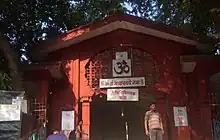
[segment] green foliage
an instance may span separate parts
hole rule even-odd
[[[199,0],[193,0],[195,1],[187,0],[180,0],[182,1],[176,0],[163,0],[161,3],[162,6],[161,11],[161,13],[165,16],[162,16],[162,21],[164,17],[165,18],[170,18],[171,24],[171,25],[179,27],[183,26],[187,24],[191,31],[204,35],[213,31],[214,31],[214,20],[211,14],[209,7],[204,3]],[[172,12],[167,12],[168,10]]]
[[[156,22],[162,23],[164,24],[182,29],[186,32],[192,33],[192,32],[200,36],[203,40],[203,42],[205,37],[205,42],[209,42],[211,44],[209,45],[218,44],[216,48],[217,49],[219,49],[220,47],[218,43],[220,40],[219,36],[220,32],[220,7],[217,7],[220,5],[220,1],[212,1],[212,2],[204,0],[125,0],[131,5],[133,9],[134,10],[130,11],[136,15],[149,19],[153,20]]]
[[[43,39],[56,37],[57,35],[74,28],[88,23],[97,19],[100,19],[107,15],[111,14],[118,11],[123,11],[122,3],[121,5],[122,0],[113,1],[109,0],[77,0],[73,1],[67,0],[39,0],[35,1],[15,0],[2,0],[0,3],[0,25],[1,31],[4,35],[8,37],[9,41],[17,50],[21,54],[27,54],[29,48]]]
[[[0,90],[8,90],[12,89],[10,85],[11,81],[11,80],[10,76],[6,73],[4,73],[0,72]]]
[[[123,6],[122,7],[123,0],[119,0],[115,1],[111,0],[75,0],[74,8],[72,8],[79,12],[83,13],[83,17],[81,17],[85,23],[88,23],[98,19],[101,19],[106,16],[112,14],[116,12],[123,11],[124,11]]]
[[[214,24],[215,18],[211,15],[214,13],[210,11],[210,7],[205,3],[201,0],[149,0],[128,0],[126,1],[130,3],[133,8],[133,12],[137,15],[139,15],[146,18],[151,19],[157,22],[163,23],[170,26],[178,27],[190,32],[195,32],[203,35],[207,35],[207,33],[214,32],[215,32],[215,28]]]

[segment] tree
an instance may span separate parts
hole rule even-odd
[[[106,16],[119,11],[132,14],[158,22],[183,29],[190,32],[194,32],[204,36],[211,35],[220,32],[218,28],[219,22],[219,7],[214,7],[219,3],[218,0],[213,0],[216,4],[212,4],[204,0],[127,0],[119,0],[115,1],[111,0],[43,0],[34,1],[13,0],[2,0],[0,3],[0,31],[8,41],[11,47],[6,47],[7,45],[1,45],[1,50],[6,51],[5,47],[10,49],[10,51],[15,50],[8,55],[11,55],[16,53],[23,63],[31,61],[31,59],[28,53],[30,48],[43,39],[52,38],[62,33],[79,26],[87,24],[94,21],[94,20],[101,19]],[[129,4],[130,8],[124,6],[125,2]],[[5,58],[6,58],[8,54],[4,54]],[[27,56],[26,60],[23,56]]]
[[[0,51],[2,51],[7,62],[10,76],[12,77],[10,78],[7,73],[0,73],[0,83],[1,83],[0,87],[3,89],[8,89],[9,82],[11,82],[11,85],[12,89],[19,90],[23,90],[23,86],[22,84],[23,82],[21,73],[19,67],[19,58],[17,57],[17,53],[15,53],[15,52],[8,42],[4,39],[4,38],[0,33]]]
[[[215,20],[212,16],[214,12],[210,10],[213,9],[205,3],[209,3],[209,2],[202,0],[146,0],[148,1],[142,0],[127,0],[134,8],[132,12],[138,13],[140,16],[154,20],[157,22],[163,23],[167,25],[176,27],[181,28],[187,31],[206,35],[207,33],[214,32],[215,28],[214,24]]]
[[[219,40],[220,34],[220,1],[216,0],[207,1],[205,0],[145,0],[126,0],[133,8],[131,12],[137,15],[154,21],[160,23],[167,24],[165,25],[176,27],[182,29],[186,32],[193,33],[200,37],[201,40],[209,43],[210,46],[216,46],[217,51],[220,47],[220,38]],[[213,47],[210,47],[210,51],[211,49]]]
[[[18,0],[4,0],[0,2],[0,23],[1,31],[5,36],[9,38],[9,43],[17,49],[15,50],[21,54],[18,55],[24,54],[28,56],[28,52],[29,48],[43,39],[56,37],[57,35],[72,29],[81,25],[84,25],[97,19],[103,18],[105,16],[118,11],[124,10],[121,4],[122,0],[112,2],[109,0],[77,0],[73,1],[67,0],[53,0],[55,1],[47,0],[30,1]]]
[[[20,67],[19,58],[21,58],[22,63],[29,62],[31,59],[28,54],[30,48],[36,44],[40,41],[44,39],[56,37],[58,35],[81,25],[84,25],[97,19],[100,19],[107,15],[111,14],[118,11],[123,11],[122,0],[112,2],[108,0],[77,0],[73,1],[67,0],[41,0],[35,1],[13,0],[4,0],[0,2],[0,31],[4,36],[0,35],[0,51],[2,51],[4,55],[4,59],[8,62],[9,74],[12,79],[12,88],[18,90],[23,89],[22,80],[22,72]],[[5,79],[7,74],[8,73],[3,73],[0,76],[0,83],[4,85],[10,81],[10,78]]]
[[[2,72],[0,74],[0,89],[3,90],[10,90],[11,88],[10,84],[11,80],[10,76],[6,73]]]

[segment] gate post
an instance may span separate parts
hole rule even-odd
[[[172,130],[171,125],[171,123],[170,116],[171,118],[170,113],[170,108],[169,97],[167,96],[170,96],[165,94],[165,98],[166,110],[167,124],[168,138],[168,140],[172,140],[172,132],[171,128]]]
[[[82,104],[82,116],[83,124],[82,129],[87,135],[88,133],[87,139],[91,138],[90,137],[90,102],[88,101],[84,102]],[[84,135],[83,137],[85,137]]]

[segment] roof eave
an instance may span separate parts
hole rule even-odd
[[[154,36],[160,38],[185,44],[189,45],[196,46],[200,43],[199,42],[188,38],[172,34],[161,31],[143,26],[132,23],[125,21],[116,21],[111,23],[110,23],[94,30],[84,33],[81,35],[74,38],[72,38],[66,41],[63,41],[54,45],[46,47],[46,46],[33,52],[33,57],[35,58],[39,58],[44,56],[54,51],[68,47],[71,45],[76,44],[81,42],[98,36],[104,34],[117,30],[121,29],[128,30],[134,32],[141,33],[147,35]]]

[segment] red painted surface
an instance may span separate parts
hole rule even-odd
[[[43,48],[52,46],[56,44],[70,40],[90,31],[92,31],[107,24],[117,21],[126,21],[131,23],[136,24],[149,28],[156,29],[156,30],[168,33],[179,36],[184,37],[195,40],[197,40],[198,37],[195,35],[187,33],[179,29],[172,27],[166,26],[162,24],[157,24],[151,21],[145,19],[130,15],[122,13],[117,13],[110,16],[105,17],[104,19],[99,21],[93,22],[93,24],[85,25],[87,26],[82,26],[72,30],[67,33],[61,35],[56,38],[43,41],[34,49],[39,50]]]
[[[201,101],[207,100],[209,98],[207,86],[208,79],[211,75],[220,71],[219,64],[217,68],[216,66],[218,62],[213,61],[197,60],[197,65],[194,72],[187,75],[188,74],[181,74],[180,55],[187,54],[196,54],[197,52],[195,47],[185,45],[166,40],[161,39],[154,37],[123,30],[118,30],[83,42],[62,50],[52,53],[45,59],[53,61],[54,60],[70,60],[66,65],[67,80],[59,82],[52,87],[53,91],[51,95],[48,95],[49,109],[49,130],[61,127],[61,110],[70,110],[75,109],[77,117],[78,113],[78,107],[77,102],[84,100],[84,96],[92,96],[95,92],[87,85],[87,81],[85,77],[85,66],[89,60],[91,58],[96,54],[106,49],[113,47],[120,47],[120,44],[125,44],[133,46],[134,48],[138,48],[151,54],[157,60],[159,68],[160,78],[153,88],[149,89],[143,89],[141,90],[149,91],[153,93],[162,93],[169,94],[169,99],[170,107],[168,111],[164,108],[165,104],[158,101],[158,110],[161,112],[164,122],[168,121],[167,120],[165,113],[169,111],[172,129],[171,130],[173,140],[189,140],[190,133],[195,139],[201,136],[206,136],[207,140],[211,138],[211,116],[210,109],[208,104],[201,104]],[[180,128],[174,127],[173,112],[173,106],[187,106],[188,110],[189,127],[184,127]],[[82,116],[84,123],[83,129],[88,133],[90,132],[90,120],[91,116],[90,103],[83,103],[82,108]],[[164,123],[165,131],[167,132],[167,125],[168,124]],[[45,85],[42,90],[47,90]],[[41,78],[45,77],[43,76],[37,75]],[[40,92],[39,96],[44,96]],[[164,135],[167,139],[167,133]]]

